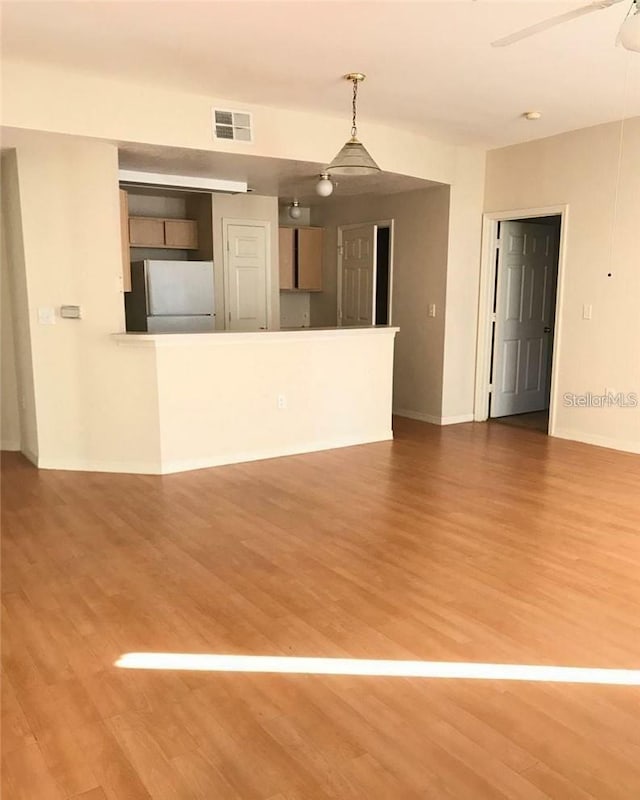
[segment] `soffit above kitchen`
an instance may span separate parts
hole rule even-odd
[[[253,193],[267,196],[296,197],[305,205],[320,205],[327,200],[317,196],[315,186],[323,166],[317,163],[265,157],[139,144],[119,143],[119,165],[121,169],[136,170],[222,179],[246,181]],[[410,176],[387,172],[382,172],[378,174],[335,179],[335,197],[370,195],[386,195],[439,186],[439,183]]]

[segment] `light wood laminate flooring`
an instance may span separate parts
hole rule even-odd
[[[558,440],[504,425],[472,424],[443,428],[397,419],[396,441],[162,477],[38,471],[17,454],[3,454],[3,797],[7,800],[217,800],[637,800],[640,796],[640,690],[638,686],[492,680],[120,669],[113,663],[127,652],[304,656],[640,669],[640,457]]]

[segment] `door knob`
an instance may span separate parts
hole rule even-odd
[[[547,326],[544,327],[544,332],[546,333],[550,333],[551,331],[551,327]]]

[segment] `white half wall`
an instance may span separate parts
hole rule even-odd
[[[166,473],[391,439],[393,349],[396,328],[289,332],[225,333],[190,335],[125,335],[114,337],[122,353],[141,352],[156,371],[161,461],[158,472]]]

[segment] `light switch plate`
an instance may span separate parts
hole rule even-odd
[[[590,304],[584,304],[583,307],[583,319],[586,320],[591,320],[592,318],[592,305]]]
[[[428,309],[428,313],[429,317],[435,318],[436,316],[436,305],[434,304],[430,304]]]

